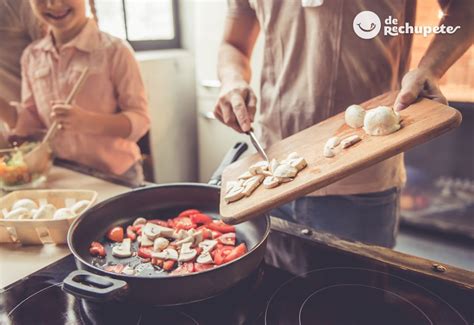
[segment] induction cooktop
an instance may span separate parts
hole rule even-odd
[[[336,248],[313,236],[313,231],[279,220],[272,220],[272,231],[269,238],[265,260],[252,275],[237,285],[218,296],[201,302],[175,307],[160,307],[125,304],[118,301],[111,303],[95,303],[77,298],[62,291],[61,286],[63,279],[76,268],[74,257],[70,255],[45,268],[6,287],[0,294],[0,324],[107,324],[115,325],[124,324],[289,324],[352,324],[405,324],[409,325],[438,324],[474,324],[474,294],[472,287],[443,280],[438,274],[431,275],[427,272],[418,272],[409,266],[398,266],[384,258],[384,249],[380,249],[380,258],[367,257],[357,252]],[[358,245],[363,252],[364,245]]]

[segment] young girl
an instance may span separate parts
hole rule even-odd
[[[149,117],[144,85],[132,49],[123,41],[99,30],[96,21],[87,17],[85,0],[30,0],[34,12],[41,22],[47,25],[49,31],[45,37],[31,44],[24,52],[22,58],[22,104],[8,123],[15,134],[26,135],[36,129],[48,129],[55,121],[59,129],[52,141],[53,151],[57,157],[74,161],[102,171],[120,175],[132,181],[141,181],[142,175],[139,149],[136,143],[149,129]],[[72,105],[63,104],[85,67],[88,68],[88,74]],[[95,13],[94,2],[90,0],[91,12]]]

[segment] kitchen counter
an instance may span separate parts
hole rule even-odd
[[[52,244],[28,246],[22,246],[18,244],[0,244],[0,289],[56,261],[70,253],[67,245],[58,245]],[[99,193],[97,203],[116,195],[130,190],[130,188],[125,186],[119,185],[94,177],[64,168],[56,166],[54,166],[51,171],[45,187],[49,189],[82,189],[93,190]]]

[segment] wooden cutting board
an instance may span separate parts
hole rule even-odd
[[[232,203],[226,203],[223,198],[226,192],[221,190],[220,213],[225,223],[234,224],[242,222],[326,186],[352,174],[432,139],[460,125],[462,117],[458,111],[452,108],[427,99],[422,99],[400,112],[402,128],[397,132],[384,136],[369,136],[361,129],[353,129],[345,124],[343,112],[289,137],[269,147],[266,151],[270,159],[284,160],[289,153],[295,151],[307,160],[308,166],[300,172],[294,180],[272,189],[265,189],[262,185],[253,192],[251,196]],[[323,156],[323,149],[326,142],[331,136],[338,136],[342,138],[356,133],[362,138],[360,142],[347,149],[341,150],[339,145],[335,158],[327,158]],[[226,168],[222,177],[222,188],[225,189],[228,181],[235,180],[253,164],[262,159],[257,153],[236,162]],[[361,104],[364,108],[369,109],[381,105],[392,106],[395,100],[396,92],[390,92]]]

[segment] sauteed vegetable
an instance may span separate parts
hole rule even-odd
[[[124,227],[118,226],[109,229],[102,242],[92,242],[89,250],[90,254],[100,260],[110,254],[117,259],[123,260],[123,263],[101,263],[97,260],[95,264],[110,272],[127,274],[131,275],[140,273],[147,264],[151,264],[155,270],[169,273],[173,275],[186,274],[203,271],[227,263],[244,255],[247,251],[246,244],[238,241],[236,237],[235,227],[224,223],[220,220],[216,220],[196,209],[191,209],[181,212],[177,217],[167,220],[138,218],[130,225]],[[112,250],[107,251],[104,245],[112,246]]]

